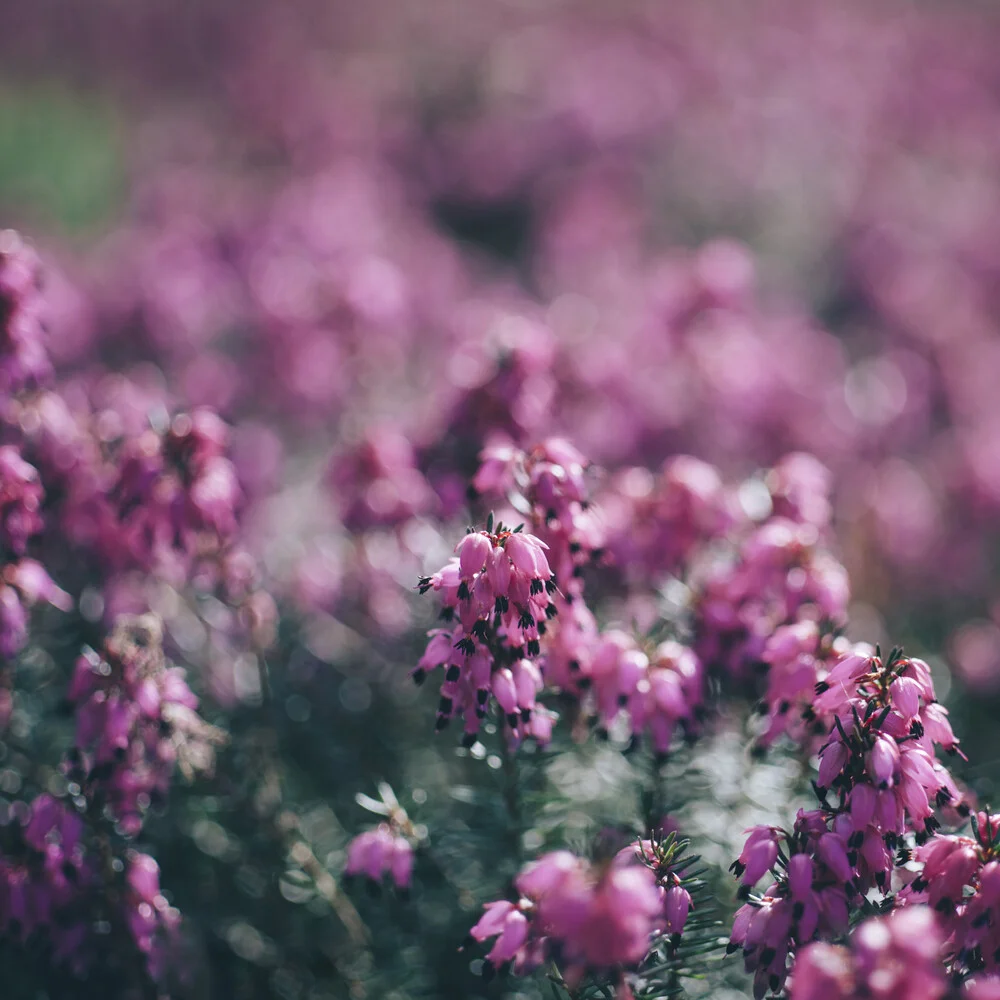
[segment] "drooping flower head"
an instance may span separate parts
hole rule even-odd
[[[527,865],[515,879],[518,900],[486,903],[484,915],[469,933],[473,939],[480,942],[496,938],[486,960],[492,969],[509,963],[517,973],[529,971],[557,954],[563,977],[571,984],[579,981],[587,970],[609,970],[619,966],[635,967],[649,951],[652,935],[666,925],[664,890],[658,886],[654,870],[642,863],[634,848],[626,848],[608,862],[591,863],[566,851],[552,852]],[[681,899],[669,904],[675,926],[683,926]]]
[[[847,947],[818,942],[805,947],[796,959],[789,991],[790,1000],[852,1000],[861,996],[873,1000],[940,1000],[950,988],[940,957],[942,936],[933,912],[928,907],[914,907],[864,921],[854,930]]]
[[[182,668],[169,666],[164,656],[162,623],[154,614],[122,617],[100,654],[88,649],[78,660],[68,695],[77,710],[76,751],[70,767],[71,776],[92,794],[102,796],[125,832],[136,834],[150,805],[166,796],[175,767],[187,777],[213,768],[215,746],[224,740],[223,733],[200,718],[196,711],[199,702],[188,686]]]
[[[420,581],[420,592],[435,591],[441,602],[441,616],[450,626],[432,632],[424,654],[413,673],[418,683],[439,666],[444,672],[437,726],[441,729],[454,715],[464,715],[467,735],[474,737],[493,697],[512,731],[519,732],[530,725],[537,693],[542,689],[542,675],[536,663],[549,620],[558,612],[552,597],[556,590],[555,579],[547,560],[545,543],[529,533],[490,523],[485,531],[471,531],[457,545],[457,555],[437,573]]]

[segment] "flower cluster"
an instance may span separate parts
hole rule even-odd
[[[155,980],[162,972],[168,953],[170,932],[177,926],[179,915],[159,890],[159,868],[152,857],[132,850],[122,860],[108,858],[89,840],[84,819],[67,802],[42,793],[21,811],[16,810],[0,828],[0,935],[20,941],[48,942],[54,962],[84,976],[95,961],[101,943],[101,924],[126,936],[116,941],[119,949],[127,939],[138,950]],[[115,884],[112,894],[104,891],[108,879]]]
[[[774,515],[750,533],[740,546],[735,559],[711,572],[699,594],[696,611],[696,649],[703,661],[738,678],[752,676],[754,670],[766,665],[764,657],[768,641],[779,627],[802,621],[816,621],[824,631],[845,624],[849,590],[846,570],[822,547],[820,530],[813,524]],[[785,699],[778,694],[767,699],[778,704]]]
[[[207,554],[233,536],[241,493],[233,465],[226,456],[227,427],[211,410],[202,409],[175,417],[163,434],[151,428],[126,443],[117,463],[117,480],[109,495],[110,511],[118,526],[116,530],[126,550],[139,566],[148,569],[159,567],[184,573],[193,556]]]
[[[49,375],[51,369],[44,341],[43,317],[44,299],[40,291],[41,264],[37,255],[13,230],[2,230],[0,234],[0,394],[5,396],[26,386],[36,384]]]
[[[663,893],[664,931],[670,938],[673,946],[679,942],[694,905],[690,888],[690,881],[685,875],[685,869],[691,864],[691,859],[682,857],[688,845],[688,841],[678,840],[674,832],[655,831],[649,840],[641,840],[638,845],[637,852],[641,860],[653,873]]]
[[[653,934],[665,926],[664,897],[668,891],[659,887],[653,870],[642,863],[633,848],[626,848],[606,863],[591,863],[566,851],[550,852],[524,868],[514,881],[518,896],[514,901],[502,900],[485,904],[485,915],[471,928],[470,935],[478,943],[496,938],[485,960],[494,969],[509,965],[519,973],[535,968],[558,953],[562,973],[569,984],[577,983],[588,970],[610,970],[617,966],[636,966],[648,952]],[[669,896],[669,911],[674,927],[682,928],[686,914],[680,895]]]
[[[932,911],[926,907],[914,907],[866,921],[854,931],[847,947],[819,942],[808,945],[798,956],[789,992],[790,1000],[852,1000],[858,996],[876,1000],[939,1000],[949,992],[949,985],[940,960],[942,937]]]
[[[824,682],[832,667],[851,651],[851,645],[843,636],[827,631],[816,620],[806,619],[776,629],[766,642],[761,658],[766,667],[766,688],[762,696],[760,707],[765,716],[765,727],[758,738],[760,746],[769,746],[784,734],[799,746],[808,747],[824,739],[829,732],[830,722],[828,717],[819,718],[815,709],[816,685]]]
[[[198,701],[187,685],[183,668],[168,666],[164,654],[162,625],[156,616],[149,615],[121,618],[106,642],[101,656],[89,649],[78,659],[69,693],[77,714],[76,751],[70,762],[70,775],[89,795],[104,801],[125,833],[138,833],[147,809],[165,799],[175,767],[188,777],[213,769],[215,745],[223,740],[223,733],[202,720],[196,711]]]
[[[87,915],[76,912],[82,886],[92,882],[95,876],[94,858],[87,856],[82,842],[83,824],[81,817],[61,802],[43,793],[0,828],[0,841],[3,847],[0,869],[0,923],[3,933],[24,941],[43,928],[51,935],[55,959],[81,969],[86,959],[80,947],[88,936]]]
[[[342,522],[348,530],[357,531],[378,527],[391,527],[405,523],[415,516],[426,513],[435,508],[435,497],[425,478],[416,466],[416,458],[412,445],[405,435],[387,428],[379,428],[368,435],[353,448],[336,459],[331,465],[328,478],[335,502],[340,509]]]
[[[541,674],[534,660],[540,655],[540,640],[558,609],[552,599],[556,589],[555,579],[547,560],[545,543],[529,533],[490,523],[485,531],[471,531],[457,546],[458,555],[437,573],[420,581],[420,592],[435,591],[441,603],[441,617],[455,625],[434,631],[413,675],[421,683],[428,673],[440,667],[445,672],[438,712],[438,729],[443,728],[454,715],[464,716],[466,736],[474,738],[493,696],[511,730],[517,735],[535,735],[532,726],[535,698],[542,685]]]
[[[386,874],[390,875],[393,883],[398,890],[404,891],[409,889],[412,875],[413,853],[411,844],[405,837],[394,832],[389,823],[383,823],[372,829],[361,833],[351,841],[344,870],[345,876],[364,875],[376,886],[380,884]]]
[[[592,691],[596,717],[605,733],[621,713],[625,714],[629,733],[635,742],[646,733],[656,754],[665,755],[670,751],[678,726],[688,735],[693,736],[698,728],[704,691],[704,680],[700,661],[691,649],[673,640],[662,642],[646,655],[631,636],[614,628],[601,634],[593,643],[589,656],[583,659],[573,676],[576,688]]]
[[[619,571],[634,583],[655,583],[665,575],[686,573],[693,555],[704,545],[721,538],[737,519],[718,470],[708,463],[689,455],[678,455],[666,460],[656,478],[642,467],[628,468],[617,473],[602,499],[609,526],[609,547]]]
[[[753,829],[734,868],[747,890],[771,870],[778,876],[760,899],[751,899],[737,914],[730,948],[743,947],[747,968],[755,973],[755,994],[780,991],[795,951],[813,939],[835,939],[847,930],[849,914],[875,888],[888,898],[898,866],[909,862],[908,836],[919,844],[917,857],[940,851],[936,810],[946,810],[952,818],[969,814],[960,790],[934,754],[935,746],[959,752],[944,709],[937,703],[928,664],[894,649],[884,660],[877,651],[851,650],[837,659],[816,686],[809,712],[812,724],[830,732],[820,751],[819,771],[815,785],[821,808],[808,812],[800,811],[792,834],[766,826]],[[951,879],[973,872],[976,853],[966,846],[956,857],[966,857],[972,868],[953,871]],[[946,889],[954,895],[962,889],[952,881]],[[919,880],[909,893],[927,888]]]
[[[523,499],[532,521],[533,532],[546,543],[549,565],[562,584],[563,598],[571,601],[582,593],[582,574],[585,566],[602,555],[604,543],[603,527],[590,503],[586,472],[589,463],[581,452],[565,439],[551,437],[525,453],[507,441],[496,441],[486,447],[480,456],[481,464],[472,482],[473,493],[478,496],[514,491]]]
[[[960,752],[944,708],[937,702],[930,670],[925,661],[906,657],[896,648],[884,660],[877,654],[850,653],[837,662],[823,681],[818,684],[814,707],[818,716],[834,719],[834,731],[820,752],[818,787],[838,794],[841,809],[849,812],[853,838],[876,836],[893,844],[910,830],[922,841],[940,826],[933,812],[947,806],[967,814],[961,793],[946,769],[935,759],[935,745],[951,753]]]
[[[347,858],[344,869],[345,876],[365,876],[373,888],[377,888],[388,874],[398,892],[405,894],[410,890],[414,857],[413,847],[418,831],[400,804],[390,786],[383,782],[379,784],[380,799],[376,800],[362,794],[356,795],[356,801],[370,811],[386,818],[377,827],[365,831],[353,838],[347,849]]]
[[[972,814],[973,836],[937,835],[915,849],[910,859],[920,865],[918,873],[898,893],[898,903],[904,907],[926,905],[936,912],[944,931],[943,952],[953,973],[964,974],[985,970],[992,973],[1000,971],[1000,828],[1000,816],[981,812]]]
[[[846,842],[829,827],[828,816],[821,810],[807,812],[801,809],[791,832],[767,826],[752,829],[739,859],[732,866],[747,890],[765,875],[773,872],[774,880],[759,897],[753,897],[736,913],[728,951],[742,949],[746,970],[754,974],[754,994],[759,1000],[768,990],[777,994],[783,986],[794,950],[818,937],[835,939],[848,929],[849,899],[857,893],[857,874]]]
[[[147,961],[150,975],[154,981],[162,978],[171,953],[172,937],[179,925],[180,915],[178,910],[169,903],[160,890],[159,867],[153,857],[131,849],[125,857],[125,886],[122,899],[126,925],[137,947]]]

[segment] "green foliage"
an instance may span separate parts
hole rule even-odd
[[[120,122],[111,105],[95,95],[80,94],[59,86],[49,85],[0,89],[0,199],[10,220],[53,226],[76,234],[92,228],[111,216],[124,195],[124,168]]]

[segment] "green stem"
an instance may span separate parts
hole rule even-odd
[[[515,751],[511,751],[507,737],[505,721],[501,718],[498,725],[498,731],[500,742],[500,755],[504,780],[504,800],[509,822],[509,828],[515,857],[519,864],[522,860],[523,811],[520,794],[519,772]]]
[[[665,791],[662,765],[654,752],[649,754],[650,772],[650,785],[648,794],[646,798],[646,807],[644,819],[647,833],[652,834],[662,821],[664,809]]]

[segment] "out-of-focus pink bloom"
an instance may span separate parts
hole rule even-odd
[[[120,618],[101,655],[89,650],[78,659],[68,694],[77,712],[76,756],[69,769],[84,787],[105,796],[109,808],[126,834],[136,834],[150,805],[165,798],[176,766],[189,778],[199,772],[210,772],[214,764],[214,746],[224,740],[222,732],[204,722],[196,712],[198,701],[186,683],[183,669],[168,666],[162,649],[163,627],[156,615]]]
[[[559,950],[562,971],[568,982],[577,981],[587,969],[608,969],[623,965],[634,966],[647,954],[653,933],[665,927],[664,898],[652,870],[640,862],[634,850],[621,851],[609,864],[594,865],[564,850],[545,855],[525,867],[514,882],[520,897],[516,903],[501,901],[486,904],[486,912],[470,933],[478,942],[498,936],[486,960],[495,965],[512,962],[516,971],[522,972],[538,966],[554,948]],[[681,897],[675,895],[669,905],[675,929],[670,932],[679,934],[687,915]]]
[[[861,996],[882,1000],[938,1000],[948,992],[948,984],[941,958],[943,939],[932,911],[926,907],[914,907],[895,912],[887,917],[866,920],[855,929],[847,947],[834,946],[819,942],[806,946],[796,958],[789,993],[791,1000],[848,1000]]]
[[[353,839],[348,847],[348,855],[344,871],[345,875],[363,875],[376,884],[380,883],[387,874],[398,890],[408,890],[411,884],[413,861],[413,848],[408,839],[392,829],[388,823],[383,823],[374,829],[363,832]]]

